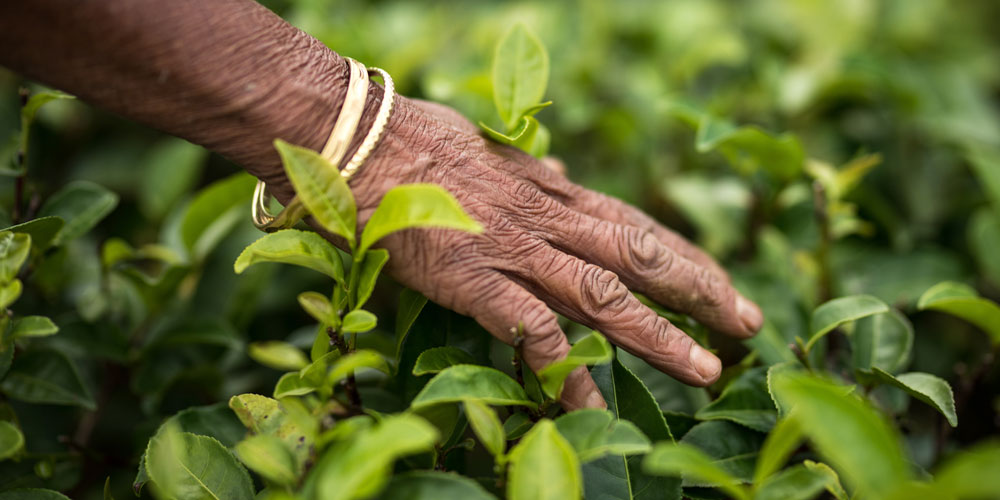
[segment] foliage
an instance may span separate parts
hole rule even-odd
[[[580,325],[563,322],[574,344],[569,359],[533,375],[513,348],[499,344],[475,324],[380,276],[391,256],[376,241],[394,231],[423,226],[474,232],[479,229],[449,194],[429,184],[396,187],[361,228],[350,188],[317,154],[276,142],[288,176],[317,223],[347,243],[340,249],[310,230],[293,229],[260,236],[246,217],[254,179],[194,145],[131,126],[43,88],[19,97],[14,75],[0,74],[0,153],[0,303],[0,499],[93,498],[555,498],[990,498],[999,490],[1000,446],[996,442],[1000,311],[1000,125],[995,2],[835,2],[684,0],[617,4],[540,2],[462,4],[273,0],[267,5],[340,52],[389,69],[402,93],[448,103],[481,124],[487,136],[541,157],[550,151],[564,160],[574,181],[632,202],[697,241],[725,264],[739,290],[762,306],[767,322],[758,337],[742,342],[723,339],[680,314],[661,313],[727,361],[721,381],[706,389],[685,387]],[[609,407],[564,413],[555,401],[567,373],[587,364]]]

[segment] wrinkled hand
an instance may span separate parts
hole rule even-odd
[[[477,128],[450,108],[422,101],[401,99],[386,136],[366,166],[350,182],[357,198],[360,220],[365,222],[386,190],[400,183],[431,182],[445,187],[486,230],[477,235],[447,230],[409,230],[381,241],[391,255],[389,272],[400,282],[426,295],[432,301],[473,318],[500,340],[512,345],[519,324],[523,325],[522,353],[527,364],[535,371],[565,356],[570,347],[553,311],[604,333],[611,341],[685,383],[702,386],[715,382],[721,371],[721,362],[671,323],[641,303],[629,290],[639,292],[671,309],[688,314],[713,329],[741,339],[755,334],[764,320],[758,307],[734,291],[726,274],[708,255],[637,209],[618,200],[577,186],[538,160],[511,147],[496,144],[481,137]],[[604,400],[585,368],[578,369],[567,380],[561,403],[569,409],[605,406]]]

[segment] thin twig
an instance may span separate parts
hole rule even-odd
[[[351,410],[355,412],[360,412],[362,405],[360,396],[357,389],[356,379],[353,372],[341,381],[349,400],[351,406]],[[336,347],[342,355],[348,354],[350,349],[342,335],[332,328],[328,327],[326,331],[330,339],[331,345]]]

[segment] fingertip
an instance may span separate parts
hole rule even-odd
[[[698,344],[693,342],[689,354],[689,360],[692,366],[701,377],[704,385],[709,385],[715,382],[720,376],[722,369],[721,360]]]
[[[565,410],[570,411],[585,408],[591,408],[606,409],[607,405],[603,396],[599,390],[585,367],[580,367],[567,377],[559,402]]]
[[[762,327],[764,320],[763,314],[760,308],[753,302],[738,294],[736,300],[736,311],[743,325],[746,329],[750,336],[755,335]]]

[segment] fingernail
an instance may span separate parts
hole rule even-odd
[[[742,296],[737,296],[736,305],[737,313],[746,329],[753,333],[759,331],[763,323],[763,314],[757,305]]]
[[[599,390],[595,390],[589,394],[587,398],[586,405],[589,408],[607,408],[606,402],[603,396]]]
[[[693,343],[689,355],[689,360],[701,377],[707,381],[714,381],[717,377],[721,370],[721,361],[715,356],[696,343]]]

